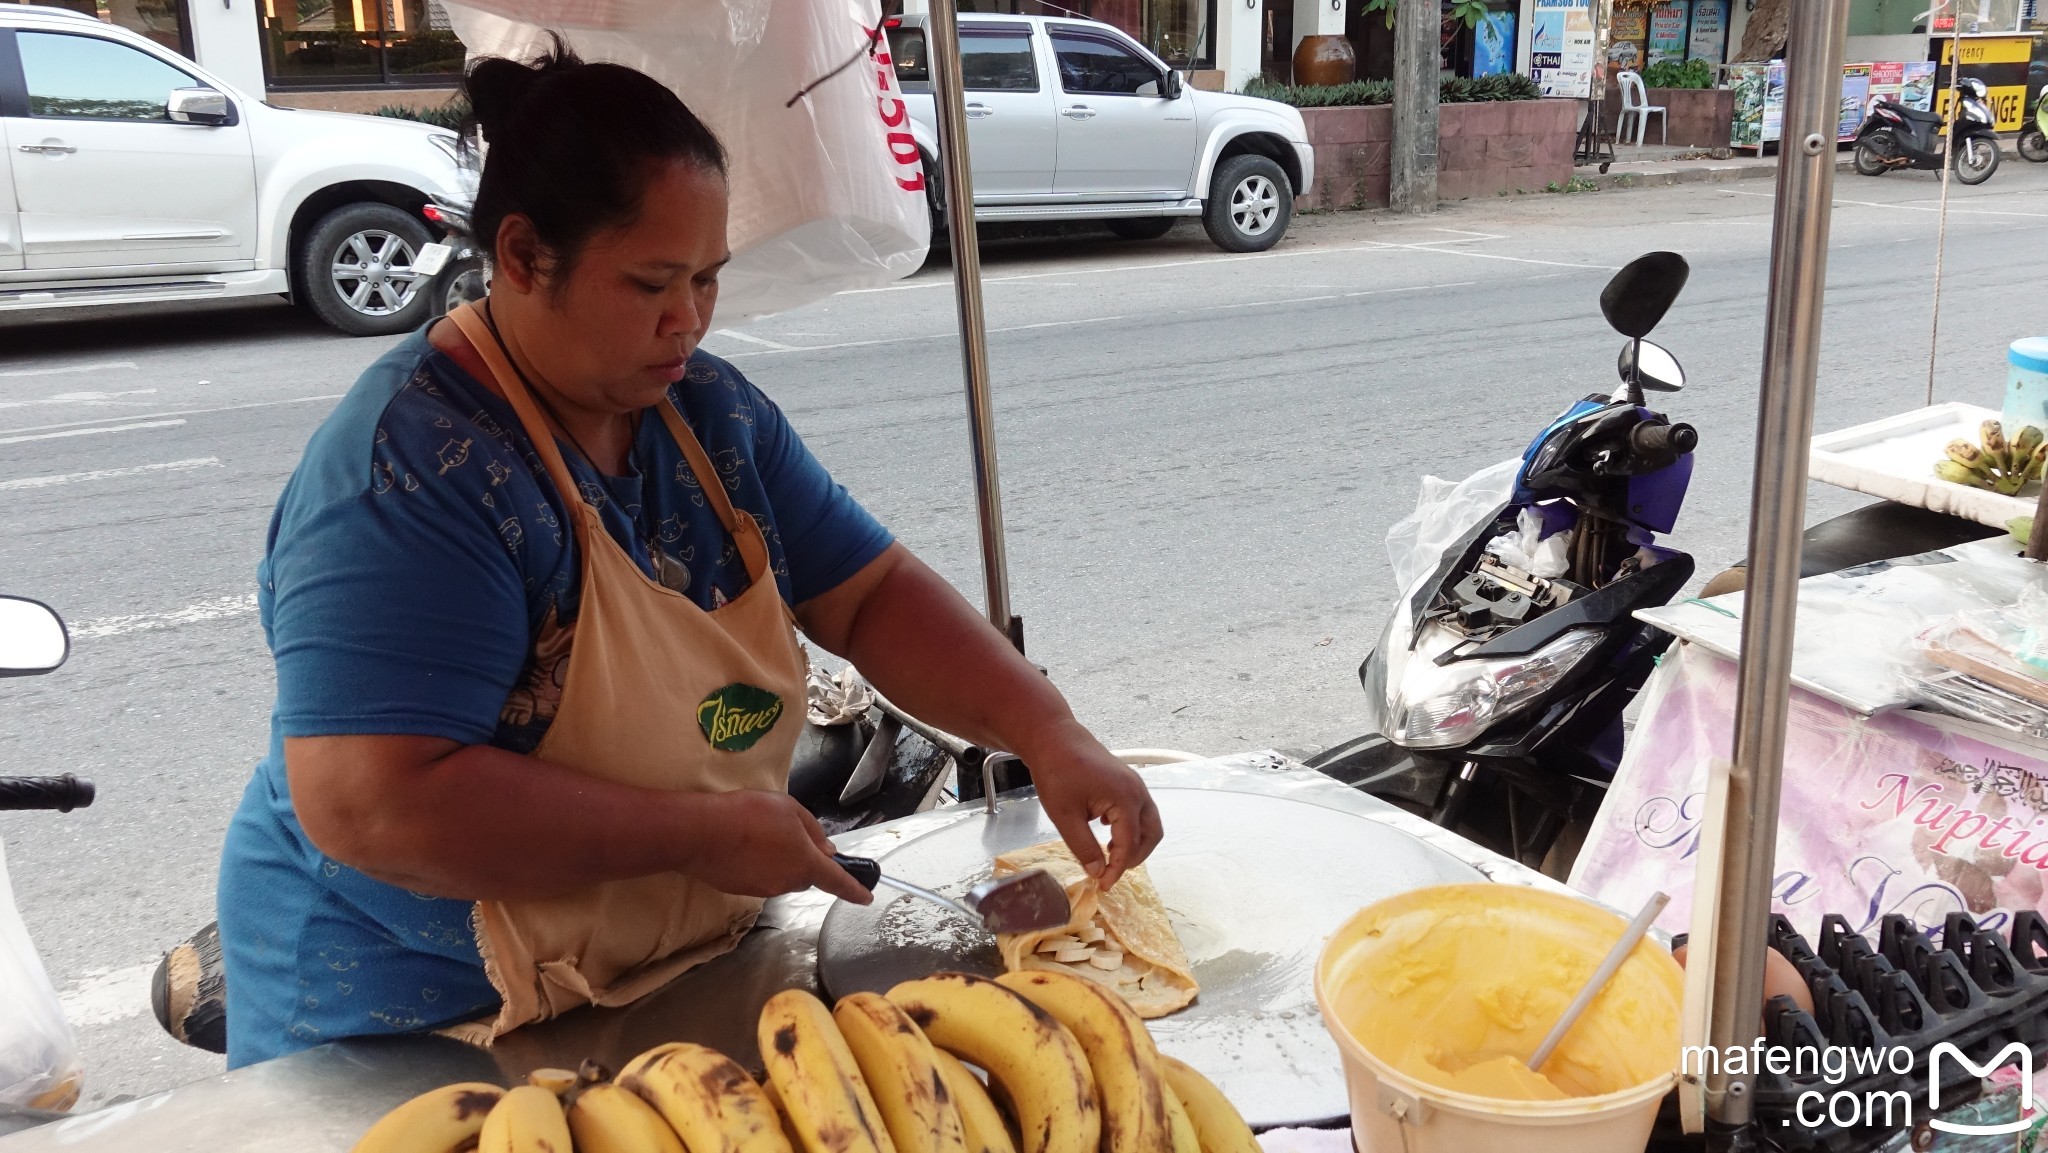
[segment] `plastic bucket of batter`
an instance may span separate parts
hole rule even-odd
[[[1515,885],[1479,883],[1430,887],[1389,898],[1359,911],[1332,936],[1320,958],[1315,982],[1319,1005],[1344,1059],[1355,1142],[1361,1153],[1467,1153],[1479,1149],[1513,1149],[1517,1153],[1642,1153],[1662,1099],[1676,1083],[1679,1059],[1683,970],[1651,939],[1641,943],[1540,1072],[1530,1073],[1523,1064],[1627,925],[1623,919],[1583,900]]]

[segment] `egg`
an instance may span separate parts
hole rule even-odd
[[[1794,965],[1774,947],[1767,950],[1764,978],[1764,999],[1766,1003],[1778,996],[1789,996],[1799,1008],[1810,1014],[1814,1011],[1814,1003],[1809,989]],[[1673,956],[1682,967],[1686,962],[1687,946],[1682,945],[1673,951]]]

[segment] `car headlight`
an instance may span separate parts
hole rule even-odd
[[[1434,658],[1463,639],[1442,626],[1430,624],[1402,669],[1386,709],[1381,732],[1396,744],[1414,748],[1441,748],[1468,744],[1493,723],[1530,704],[1552,687],[1601,642],[1603,633],[1596,629],[1570,630],[1531,654],[1510,657],[1458,660],[1438,666]]]

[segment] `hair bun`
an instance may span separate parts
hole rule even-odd
[[[485,57],[474,62],[466,71],[462,89],[470,110],[467,127],[478,129],[487,140],[495,136],[528,105],[550,78],[582,68],[584,64],[557,33],[550,33],[550,46],[528,63],[504,57]]]

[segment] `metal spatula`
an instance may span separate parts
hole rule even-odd
[[[1063,886],[1045,870],[1035,868],[978,884],[958,901],[921,887],[883,874],[877,860],[835,854],[833,860],[870,891],[880,883],[954,911],[996,934],[1036,931],[1061,927],[1071,921],[1072,909]]]

